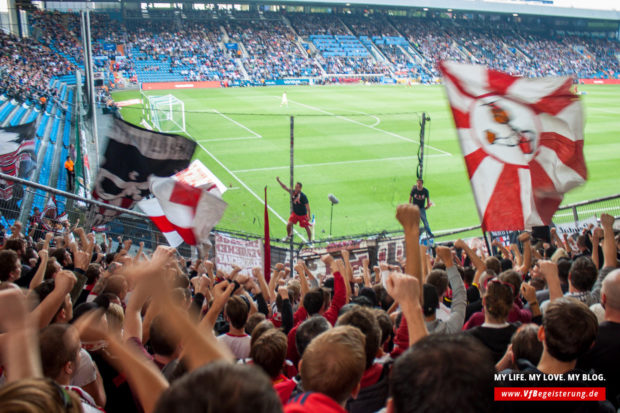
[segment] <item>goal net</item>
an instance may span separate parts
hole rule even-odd
[[[163,96],[148,96],[148,102],[147,113],[153,126],[161,132],[175,133],[182,132],[186,132],[185,123],[184,102],[171,94]]]

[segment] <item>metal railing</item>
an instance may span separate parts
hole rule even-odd
[[[15,220],[20,221],[25,229],[32,232],[35,239],[43,236],[46,230],[32,225],[43,218],[47,228],[59,226],[59,215],[65,213],[68,220],[73,224],[79,221],[87,230],[91,230],[87,221],[87,213],[91,204],[122,213],[103,228],[95,228],[99,232],[104,232],[116,242],[116,238],[131,239],[136,246],[143,241],[146,250],[151,250],[160,244],[167,244],[164,236],[146,215],[138,211],[125,209],[15,177],[0,173],[0,183],[13,186],[13,197],[7,200],[0,200],[0,230],[6,234]],[[386,231],[379,233],[357,235],[317,240],[312,243],[296,243],[296,257],[318,262],[320,255],[345,248],[351,250],[354,260],[369,258],[374,262],[379,258],[393,261],[398,259],[403,239],[402,231]],[[608,196],[561,206],[553,217],[554,224],[572,224],[576,226],[594,217],[598,218],[601,213],[607,213],[620,218],[620,194]],[[42,210],[35,214],[25,209],[24,200],[30,196],[46,198],[43,205],[47,205],[51,197],[66,198],[65,202],[57,203],[55,212],[44,218]],[[472,231],[480,230],[480,225],[436,232],[435,242],[450,241],[466,235],[475,236]],[[272,262],[286,262],[290,260],[287,247],[277,241],[272,240]],[[216,227],[215,231],[239,239],[251,240],[262,239],[262,235],[252,234],[240,231],[222,229]],[[183,244],[179,250],[184,257],[190,257],[192,252],[189,246]],[[213,258],[213,247],[208,254]]]

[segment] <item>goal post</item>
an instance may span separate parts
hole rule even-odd
[[[154,128],[161,132],[173,133],[186,132],[185,116],[184,107],[184,102],[171,94],[163,96],[148,96],[145,116],[150,117],[150,122]]]

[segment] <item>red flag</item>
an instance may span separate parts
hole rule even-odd
[[[588,176],[583,154],[584,124],[583,110],[579,97],[571,92],[572,79],[568,77],[538,78],[520,78],[480,66],[441,61],[440,66],[469,176],[483,229],[487,231],[518,230],[529,229],[534,226],[548,225],[567,191],[584,183]]]
[[[207,190],[195,187],[172,178],[151,178],[151,190],[155,198],[141,201],[138,204],[162,232],[171,246],[177,247],[184,241],[190,245],[208,244],[209,233],[222,216],[227,206],[219,195],[219,191],[213,193]]]
[[[270,281],[271,271],[271,256],[270,243],[269,224],[269,220],[267,198],[267,188],[265,185],[265,199],[264,206],[265,204],[264,213],[264,273],[265,279],[268,283]]]

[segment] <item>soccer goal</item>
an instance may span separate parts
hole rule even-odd
[[[184,106],[184,102],[171,94],[163,96],[148,96],[148,102],[147,113],[150,117],[151,122],[154,127],[161,132],[175,133],[182,132],[186,132]]]

